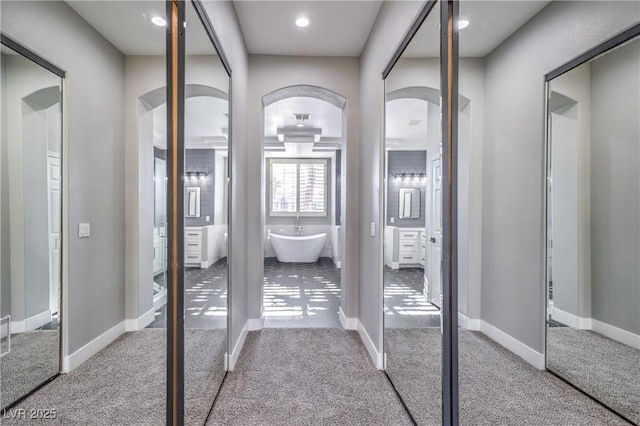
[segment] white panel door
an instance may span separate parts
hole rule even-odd
[[[439,157],[432,160],[431,169],[431,226],[432,234],[428,243],[430,248],[429,265],[430,272],[429,287],[429,301],[437,306],[441,306],[442,257],[442,252],[441,248],[442,240],[442,184],[441,159]]]
[[[49,251],[49,274],[50,290],[49,301],[51,313],[54,314],[58,312],[59,306],[60,273],[61,257],[61,166],[60,157],[58,153],[49,152],[47,160],[48,174],[48,183]]]

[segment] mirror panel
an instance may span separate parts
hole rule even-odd
[[[62,226],[62,79],[58,76],[3,44],[0,52],[1,142],[0,156],[1,242],[0,291],[0,408],[6,408],[58,373],[60,369],[60,314]]]
[[[598,56],[549,81],[548,86],[547,129],[548,142],[547,193],[547,368],[633,422],[640,423],[640,272],[638,265],[640,254],[640,40],[636,38]]]
[[[385,215],[384,238],[384,335],[385,371],[417,424],[441,424],[442,401],[441,390],[441,325],[440,306],[442,212],[441,181],[441,147],[439,31],[440,5],[436,4],[385,80]]]
[[[229,95],[230,79],[192,3],[188,1],[186,5],[185,113],[184,124],[186,201],[185,220],[184,322],[185,414],[185,424],[204,424],[215,397],[226,373],[227,332],[228,268],[227,256],[229,193]]]

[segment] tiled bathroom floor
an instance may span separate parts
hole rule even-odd
[[[227,328],[227,258],[222,258],[207,269],[191,268],[185,268],[185,295],[184,299],[185,319],[185,328]],[[156,311],[154,320],[147,328],[166,328],[167,322],[166,309],[166,305]]]
[[[340,304],[340,271],[330,258],[321,258],[315,263],[280,263],[273,257],[265,258],[264,269],[264,289],[263,293],[264,311],[264,328],[341,328],[338,315]]]
[[[424,268],[402,268],[395,270],[385,266],[384,272],[385,290],[384,295],[385,327],[392,328],[409,328],[436,327],[440,326],[440,310],[426,299],[423,293]]]

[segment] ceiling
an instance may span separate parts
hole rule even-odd
[[[382,1],[336,1],[332,0],[318,1],[241,1],[235,0],[234,4],[249,54],[256,54],[314,56],[359,56],[376,19]],[[301,15],[308,17],[311,22],[307,28],[298,28],[294,21]]]
[[[67,4],[97,31],[120,51],[125,55],[165,55],[166,49],[166,27],[157,26],[151,22],[151,17],[166,17],[166,5],[164,0],[95,1],[88,1],[66,0]],[[198,55],[207,55],[216,54],[213,46],[205,32],[190,2],[187,2],[187,25],[191,30],[186,32],[186,46],[187,54]],[[188,25],[195,23],[192,27]]]
[[[386,148],[397,150],[422,150],[426,149],[427,142],[428,110],[428,101],[412,98],[401,98],[386,102],[385,111],[385,138]]]
[[[491,1],[467,0],[460,3],[459,15],[461,20],[468,20],[470,24],[459,32],[459,49],[461,57],[484,57],[492,51],[548,4],[550,0],[540,1],[519,0],[503,1]],[[404,57],[439,57],[439,14],[432,11],[403,54]]]

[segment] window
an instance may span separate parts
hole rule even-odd
[[[269,212],[270,216],[292,216],[298,214],[302,216],[327,216],[328,184],[327,180],[328,160],[324,159],[269,159],[269,181],[270,207]]]

